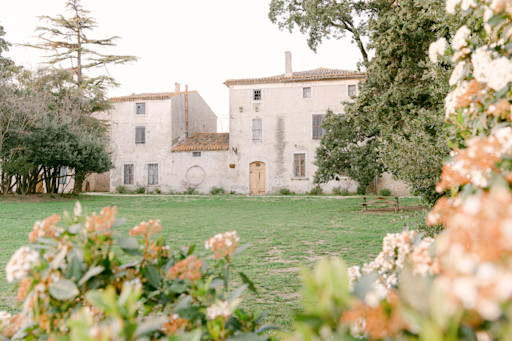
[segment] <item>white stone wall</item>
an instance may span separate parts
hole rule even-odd
[[[281,188],[287,188],[298,193],[308,192],[315,186],[313,182],[314,174],[317,168],[314,164],[316,148],[320,145],[320,140],[314,140],[312,136],[313,131],[312,124],[313,114],[325,114],[329,109],[338,114],[344,112],[344,102],[352,101],[348,95],[348,85],[358,85],[359,79],[348,79],[310,82],[251,85],[230,85],[230,147],[235,149],[238,153],[230,152],[230,161],[236,164],[238,171],[238,177],[235,187],[238,192],[249,193],[249,163],[259,161],[266,163],[266,179],[267,193],[276,193]],[[293,166],[294,153],[304,153],[306,157],[306,176],[300,178],[294,177]],[[334,181],[321,185],[325,192],[330,192],[334,186],[340,186],[354,192],[357,187],[354,182],[346,178],[339,182]],[[263,123],[262,142],[252,142],[252,118],[261,118]],[[261,89],[262,97],[261,101],[253,101],[252,90]],[[311,87],[311,98],[303,98],[303,87]]]
[[[143,185],[150,191],[157,188],[163,191],[169,191],[178,181],[177,172],[173,169],[174,165],[171,156],[171,148],[174,142],[185,137],[185,94],[180,94],[169,99],[119,102],[114,103],[114,108],[109,111],[111,148],[114,167],[110,172],[110,191],[115,191],[117,186],[123,185],[132,190]],[[216,132],[217,123],[216,116],[197,93],[189,93],[189,128],[191,133],[200,132]],[[134,182],[131,186],[124,184],[124,164],[134,164]],[[158,164],[158,184],[148,185],[148,164]],[[146,144],[135,144],[135,130],[136,126],[145,126]],[[135,115],[135,104],[141,102],[146,103],[146,115]]]
[[[182,192],[189,187],[193,187],[200,193],[209,193],[212,187],[221,187],[228,193],[232,190],[233,179],[232,175],[236,170],[229,168],[228,153],[225,149],[221,151],[200,151],[201,157],[194,157],[192,151],[176,152],[172,152],[172,177],[178,180],[171,185],[171,190],[175,192]]]

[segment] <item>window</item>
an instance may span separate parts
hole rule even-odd
[[[325,119],[325,115],[323,114],[319,114],[315,115],[312,115],[312,136],[313,140],[320,140],[323,135],[325,131],[321,126],[324,119]]]
[[[311,98],[311,87],[304,87],[303,90],[303,98]]]
[[[199,151],[193,151],[192,154],[193,157],[201,157],[201,152]]]
[[[143,126],[138,126],[136,127],[135,128],[135,143],[138,144],[144,144],[146,143],[145,134],[145,127]]]
[[[139,115],[145,115],[146,113],[145,107],[145,103],[136,103],[136,114]]]
[[[253,100],[256,101],[261,101],[262,95],[261,90],[257,89],[259,90],[253,90]]]
[[[134,165],[132,164],[125,164],[124,167],[124,183],[125,185],[129,185],[134,184]]]
[[[158,184],[158,164],[148,164],[148,184],[151,185]]]
[[[252,121],[252,141],[255,142],[262,142],[262,118],[253,118]]]
[[[356,85],[348,85],[348,96],[353,97],[357,96],[356,95]]]
[[[294,176],[297,177],[305,177],[306,172],[305,171],[305,154],[303,153],[297,153],[299,154],[294,154],[294,160],[293,164],[294,170]]]
[[[67,183],[67,179],[68,167],[64,166],[60,168],[59,179],[59,184],[65,184]]]

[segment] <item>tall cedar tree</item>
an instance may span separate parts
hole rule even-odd
[[[66,7],[71,16],[67,18],[63,15],[51,16],[40,16],[39,19],[47,22],[49,26],[40,26],[36,28],[40,42],[29,46],[52,52],[48,57],[48,64],[55,65],[66,61],[70,63],[69,69],[73,72],[75,84],[91,98],[97,101],[97,105],[92,108],[96,111],[105,109],[108,103],[101,100],[106,89],[117,84],[111,76],[101,75],[93,77],[85,75],[85,71],[95,68],[102,67],[112,64],[122,64],[137,60],[135,56],[102,54],[98,48],[115,46],[115,42],[119,36],[102,39],[94,39],[89,36],[89,32],[98,26],[95,19],[89,16],[90,12],[82,8],[79,0],[67,0]]]
[[[428,202],[435,202],[438,195],[435,191],[435,185],[439,179],[443,159],[450,153],[446,143],[446,133],[442,130],[444,113],[443,100],[448,91],[447,79],[451,66],[449,62],[435,66],[428,60],[428,48],[430,43],[441,37],[449,37],[451,33],[449,22],[454,20],[446,18],[443,0],[426,0],[422,1],[404,0],[397,2],[381,0],[371,2],[374,14],[368,22],[370,37],[370,46],[375,52],[375,57],[369,62],[365,82],[361,85],[360,94],[355,103],[346,105],[347,118],[338,118],[334,124],[349,124],[360,132],[356,136],[336,134],[336,129],[327,130],[317,154],[317,163],[319,168],[316,178],[318,182],[328,181],[337,175],[346,173],[346,169],[332,167],[332,159],[342,149],[348,146],[370,143],[378,155],[376,162],[369,164],[365,158],[374,154],[366,148],[366,154],[352,156],[353,161],[365,160],[350,166],[364,173],[364,168],[373,167],[365,173],[386,170],[390,172],[397,178],[410,184],[413,194],[422,196]],[[353,154],[359,154],[361,148],[353,148]]]
[[[117,85],[112,77],[106,75],[88,76],[85,71],[113,64],[123,64],[138,59],[133,56],[104,54],[98,51],[102,48],[115,46],[118,36],[102,39],[91,38],[88,33],[98,26],[96,21],[89,16],[90,12],[82,8],[79,0],[67,0],[66,8],[70,15],[67,19],[63,14],[55,17],[41,15],[40,19],[47,22],[49,26],[41,26],[36,28],[40,42],[30,46],[52,52],[48,57],[49,65],[63,65],[67,60],[70,64],[69,69],[73,75],[72,81],[76,86],[83,98],[87,99],[81,107],[81,114],[85,117],[89,117],[92,112],[108,109],[110,104],[106,97],[106,88]],[[81,189],[86,176],[90,172],[84,167],[75,167],[75,185],[74,192],[78,193]],[[95,130],[100,134],[104,134],[100,130],[96,130],[97,125],[94,119],[81,119],[84,129],[88,122],[93,127],[86,127],[88,131]],[[98,135],[98,141],[105,140]]]

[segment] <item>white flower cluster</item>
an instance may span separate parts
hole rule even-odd
[[[467,253],[462,245],[458,244],[452,244],[446,257],[443,257],[443,270],[453,275],[443,275],[435,279],[437,285],[452,298],[448,304],[451,310],[455,310],[454,302],[460,302],[464,308],[471,310],[476,310],[484,319],[492,321],[497,319],[502,315],[501,304],[512,297],[512,273],[510,268],[506,268],[499,264],[491,262],[479,262],[478,256],[472,253]]]
[[[35,251],[31,249],[27,246],[23,246],[15,252],[9,261],[6,267],[6,273],[7,281],[11,282],[22,279],[27,276],[33,265],[39,259],[39,254]]]
[[[13,315],[5,311],[0,311],[0,324],[1,324],[11,319],[12,316]]]
[[[365,295],[364,300],[365,303],[369,306],[374,308],[378,306],[379,305],[381,301],[387,297],[389,292],[389,289],[381,283],[377,282],[373,283],[372,284],[372,285]]]
[[[219,243],[224,243],[226,247],[230,247],[233,245],[237,244],[240,240],[239,236],[238,236],[236,231],[232,231],[228,232],[217,234],[205,242],[205,248],[208,249],[212,249],[213,246]]]
[[[206,313],[208,319],[213,320],[217,317],[219,316],[228,317],[232,314],[232,311],[230,305],[228,301],[220,301],[207,308]]]
[[[471,30],[465,25],[462,25],[457,31],[453,38],[452,43],[452,47],[457,51],[461,49],[466,46],[467,46],[467,40],[470,34],[471,34]]]
[[[457,5],[461,4],[460,5],[462,11],[465,11],[469,9],[469,8],[473,8],[477,5],[475,0],[447,0],[446,3],[446,9],[447,13],[451,14],[455,14],[456,9]]]
[[[457,111],[456,110],[456,109],[458,105],[458,101],[459,97],[466,93],[469,83],[465,81],[459,83],[457,87],[452,91],[448,93],[447,97],[445,99],[445,117],[448,118]]]
[[[459,62],[455,67],[449,80],[449,85],[453,86],[454,85],[458,83],[463,78],[465,74],[464,71],[466,64],[465,62]]]
[[[473,54],[471,59],[474,70],[473,74],[475,79],[481,83],[487,83],[488,86],[496,91],[500,91],[512,81],[512,63],[507,57],[500,57],[493,60],[493,51],[486,47],[479,47]]]
[[[449,182],[453,178],[467,179],[467,181],[478,187],[483,188],[487,187],[491,178],[496,170],[491,168],[497,161],[506,155],[512,154],[512,127],[505,127],[496,130],[494,134],[487,138],[476,137],[470,140],[466,149],[454,154],[454,160],[450,163],[446,164],[446,168],[450,171],[443,175],[443,179]],[[471,200],[466,200],[469,206]],[[441,186],[437,190],[442,191]]]
[[[435,42],[431,43],[429,47],[429,52],[428,50],[430,60],[435,64],[439,62],[438,57],[444,55],[445,52],[448,45],[447,40],[444,38],[440,38]]]
[[[375,272],[378,274],[378,280],[372,287],[369,298],[369,302],[382,296],[384,291],[386,296],[390,288],[395,288],[398,283],[397,273],[404,267],[406,259],[410,260],[413,266],[414,274],[422,276],[431,275],[437,271],[436,263],[430,256],[428,251],[430,246],[434,240],[431,238],[424,238],[415,243],[415,238],[418,236],[416,231],[412,230],[399,233],[388,233],[383,240],[383,247],[381,251],[374,261],[363,265],[362,269],[357,266],[350,267],[348,271],[350,287],[353,288],[354,283],[363,275]]]

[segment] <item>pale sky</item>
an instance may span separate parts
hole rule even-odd
[[[88,36],[94,38],[105,38],[115,35],[121,36],[116,47],[105,50],[110,54],[124,54],[137,56],[140,60],[125,65],[108,67],[109,74],[121,85],[109,91],[109,96],[119,96],[145,92],[173,92],[176,81],[184,87],[187,83],[190,90],[197,90],[219,118],[219,131],[228,131],[229,98],[227,87],[222,83],[228,79],[265,77],[284,73],[284,51],[292,51],[292,71],[301,71],[324,67],[356,70],[357,62],[361,60],[359,51],[348,37],[343,40],[326,40],[318,49],[316,54],[307,47],[307,37],[298,32],[282,31],[268,19],[269,0],[82,0],[82,4],[98,22],[98,28]],[[43,24],[36,16],[64,13],[65,0],[2,0],[0,11],[0,23],[6,31],[5,39],[12,43],[37,43],[34,28]],[[18,64],[34,69],[45,59],[40,58],[44,51],[13,45],[7,55]]]

